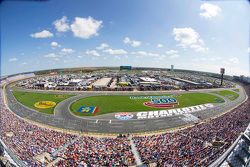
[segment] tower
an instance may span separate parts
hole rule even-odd
[[[174,65],[171,65],[171,70],[173,73],[174,69]]]
[[[225,68],[221,68],[220,70],[221,78],[221,87],[223,83],[224,72],[225,74]]]

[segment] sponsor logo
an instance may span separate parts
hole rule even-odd
[[[67,98],[67,95],[63,95],[59,94],[61,95],[54,95],[55,98]]]
[[[115,114],[115,118],[122,120],[128,120],[132,118],[133,118],[134,115],[131,113],[124,112],[122,113],[117,113]]]
[[[169,98],[156,98],[150,99],[152,100],[148,102],[144,102],[144,105],[149,107],[158,108],[172,108],[176,105],[178,104],[176,99],[171,97],[167,97]]]
[[[51,108],[55,106],[57,104],[55,102],[51,101],[41,101],[37,102],[33,105],[37,108],[42,109]]]
[[[76,111],[83,113],[87,113],[96,114],[98,111],[98,107],[92,106],[82,106]]]
[[[151,99],[164,98],[168,98],[171,96],[130,96],[130,99],[134,100],[141,99]]]
[[[186,114],[195,112],[204,110],[213,108],[214,106],[214,105],[210,103],[206,103],[208,104],[205,104],[193,106],[181,108],[165,110],[153,111],[138,112],[136,116],[137,116],[137,119],[146,119],[155,118],[168,117],[176,115]]]
[[[130,96],[131,101],[132,100],[143,99],[157,99],[164,98],[168,98],[173,97],[171,98],[183,96],[180,94],[176,94],[174,95],[165,95],[159,96],[161,95],[155,96]]]

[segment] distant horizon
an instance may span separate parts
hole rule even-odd
[[[68,69],[76,69],[87,68],[85,69],[92,68],[119,68],[121,66],[131,66],[129,65],[121,65],[119,66],[93,66],[85,67],[87,66],[83,67],[74,67],[60,68],[48,69],[44,69],[32,71],[26,71],[18,73],[11,74],[7,75],[0,75],[0,77],[13,76],[20,74],[27,73],[33,73],[43,71],[49,71],[65,69],[67,70]],[[201,71],[189,69],[175,68],[173,69],[176,70],[180,70],[189,71],[208,73],[216,74],[220,74],[220,69],[218,69],[218,72]],[[143,68],[154,69],[152,68],[161,69],[171,69],[171,66],[170,68],[166,67],[167,68],[161,67],[150,67],[136,66],[132,66],[132,71],[134,67],[135,68]],[[226,74],[226,72],[225,72],[224,76],[240,76],[242,75],[232,75]],[[244,75],[242,76],[248,77],[250,77],[250,76],[246,76]],[[226,71],[226,69],[224,70]]]
[[[180,69],[218,73],[221,67],[226,69],[226,75],[250,76],[249,59],[250,50],[249,43],[249,24],[250,17],[248,1],[212,1],[190,0],[175,1],[169,0],[158,0],[154,1],[146,0],[129,0],[125,1],[107,0],[102,1],[94,0],[77,0],[73,1],[61,0],[51,1],[1,1],[1,76],[11,75],[19,73],[49,69],[84,67],[111,67],[126,64],[136,67],[145,67],[168,68],[173,63],[176,69]]]

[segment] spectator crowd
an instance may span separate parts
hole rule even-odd
[[[128,139],[120,138],[104,138],[84,137],[80,137],[80,139],[70,145],[61,153],[57,156],[64,158],[55,165],[58,166],[62,167],[75,166],[79,166],[77,165],[81,164],[84,166],[89,166],[93,165],[102,166],[124,166],[133,165],[135,160],[134,159],[133,154],[131,150],[130,144]]]
[[[45,128],[40,127],[27,122],[19,118],[13,113],[6,108],[3,102],[2,96],[1,95],[0,103],[1,107],[0,112],[1,117],[0,118],[1,125],[0,128],[1,139],[25,165],[34,167],[37,166],[44,166],[60,157],[60,161],[55,166],[78,166],[78,164],[86,165],[91,166],[94,164],[101,166],[124,166],[133,165],[135,161],[132,154],[128,138],[103,138],[83,136],[80,137],[77,135],[60,132],[53,130]],[[47,153],[52,157],[50,158],[45,157],[46,161],[38,160],[37,157],[43,153]],[[74,140],[77,139],[73,144],[69,144],[65,149],[59,149]]]
[[[2,94],[1,93],[0,104],[0,120],[1,124],[0,129],[0,138],[5,144],[25,165],[34,167],[37,166],[45,166],[50,163],[55,162],[53,166],[65,167],[68,166],[126,166],[135,165],[135,161],[130,144],[130,140],[126,137],[122,138],[102,137],[94,137],[65,133],[41,127],[30,123],[21,119],[8,109],[3,102]],[[219,117],[204,122],[182,130],[149,136],[135,136],[132,138],[138,151],[143,164],[149,164],[157,166],[207,166],[215,160],[234,142],[241,132],[245,130],[250,121],[250,114],[249,109],[250,101],[248,100],[235,109]],[[40,161],[37,157],[45,153],[49,154],[51,158],[46,158],[46,161]]]
[[[139,152],[143,163],[146,164],[154,164],[158,166],[207,166],[215,160],[236,140],[240,133],[244,131],[248,125],[250,121],[250,114],[249,109],[250,101],[248,100],[237,108],[232,111],[212,120],[181,130],[175,132],[162,134],[159,135],[134,137],[133,139],[136,144],[137,148]]]

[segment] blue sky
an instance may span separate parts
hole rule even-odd
[[[110,0],[76,0],[72,1],[64,0],[52,0],[45,2],[32,2],[4,1],[1,5],[1,75],[11,74],[28,71],[57,68],[70,67],[113,66],[127,65],[149,67],[162,67],[169,68],[171,64],[175,64],[175,68],[197,70],[215,72],[219,72],[220,67],[226,68],[226,74],[233,75],[249,75],[249,3],[246,1],[215,1],[181,0],[177,1],[167,0],[128,0],[124,1]]]

